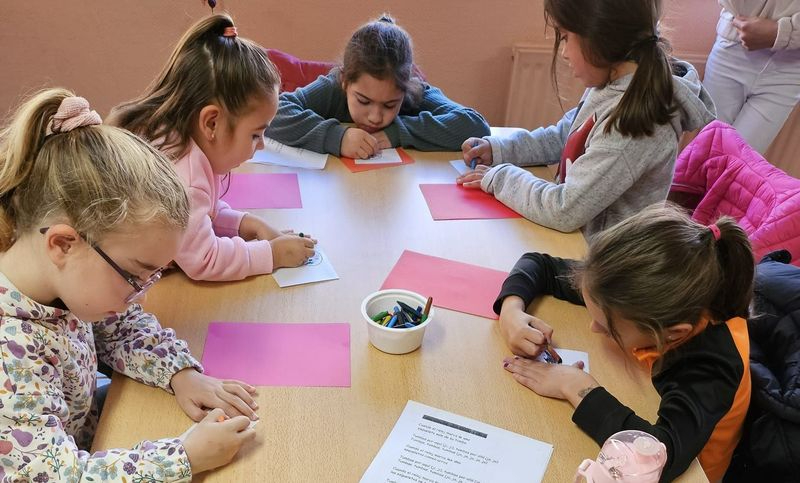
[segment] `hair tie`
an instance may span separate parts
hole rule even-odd
[[[96,111],[90,109],[89,103],[85,98],[75,96],[64,98],[61,103],[56,113],[52,118],[47,129],[46,134],[52,134],[65,133],[79,127],[98,125],[102,123],[102,119]]]
[[[651,43],[656,44],[660,39],[660,37],[656,35],[652,35],[650,36],[639,40],[633,43],[630,49],[630,53],[631,52],[641,47]]]
[[[232,27],[226,27],[223,32],[222,36],[227,38],[236,37],[238,36],[237,30],[235,26],[230,26]]]
[[[715,240],[716,241],[720,240],[721,234],[719,227],[718,227],[715,222],[714,224],[708,225],[709,230],[710,230]]]

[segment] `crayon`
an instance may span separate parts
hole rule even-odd
[[[428,297],[425,307],[423,311],[423,315],[426,316],[428,315],[432,304],[432,297]]]
[[[477,165],[478,159],[477,157],[471,159],[470,164],[470,169],[474,171]],[[480,144],[477,140],[472,143],[472,148],[476,147]]]
[[[381,320],[387,315],[389,314],[388,311],[383,311],[372,317],[373,322],[374,321],[377,322]]]

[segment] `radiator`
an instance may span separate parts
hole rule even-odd
[[[576,105],[583,91],[583,86],[573,76],[559,56],[559,93],[562,99],[561,106],[552,85],[551,76],[552,48],[530,44],[517,44],[512,47],[512,72],[505,118],[505,126],[530,129],[552,124],[562,117],[563,113]],[[795,177],[800,177],[800,106],[797,106],[778,136],[768,150],[765,157],[776,166]],[[693,64],[702,75],[705,67],[706,55],[676,53],[676,56]]]

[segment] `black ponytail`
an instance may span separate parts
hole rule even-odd
[[[755,266],[751,245],[747,235],[736,223],[733,218],[725,216],[721,218],[715,223],[719,231],[719,239],[715,240],[712,230],[709,230],[710,243],[714,243],[716,258],[720,268],[719,284],[710,304],[709,308],[715,320],[724,321],[734,317],[740,317],[747,318],[752,297]]]

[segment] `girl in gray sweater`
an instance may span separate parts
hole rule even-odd
[[[666,40],[659,36],[656,28],[661,8],[660,0],[545,0],[546,21],[555,29],[554,62],[560,45],[564,59],[587,88],[578,106],[566,113],[556,125],[503,138],[487,137],[466,140],[462,147],[465,163],[477,158],[479,167],[456,180],[467,187],[479,187],[532,221],[566,233],[581,228],[589,236],[626,218],[652,203],[665,200],[671,183],[679,138],[683,131],[698,129],[714,119],[715,111],[712,101],[701,85],[696,71],[690,64],[670,59],[666,52]],[[543,180],[518,167],[560,163],[556,181]]]
[[[309,85],[281,95],[277,115],[266,132],[267,136],[282,143],[323,153],[362,159],[372,156],[382,149],[401,146],[426,151],[452,151],[460,149],[462,142],[468,137],[489,135],[489,126],[478,112],[451,101],[439,89],[421,81],[413,65],[411,40],[405,31],[385,15],[378,20],[365,24],[354,33],[345,50],[343,64],[326,76],[321,76]],[[353,123],[353,127],[343,126],[342,122]]]

